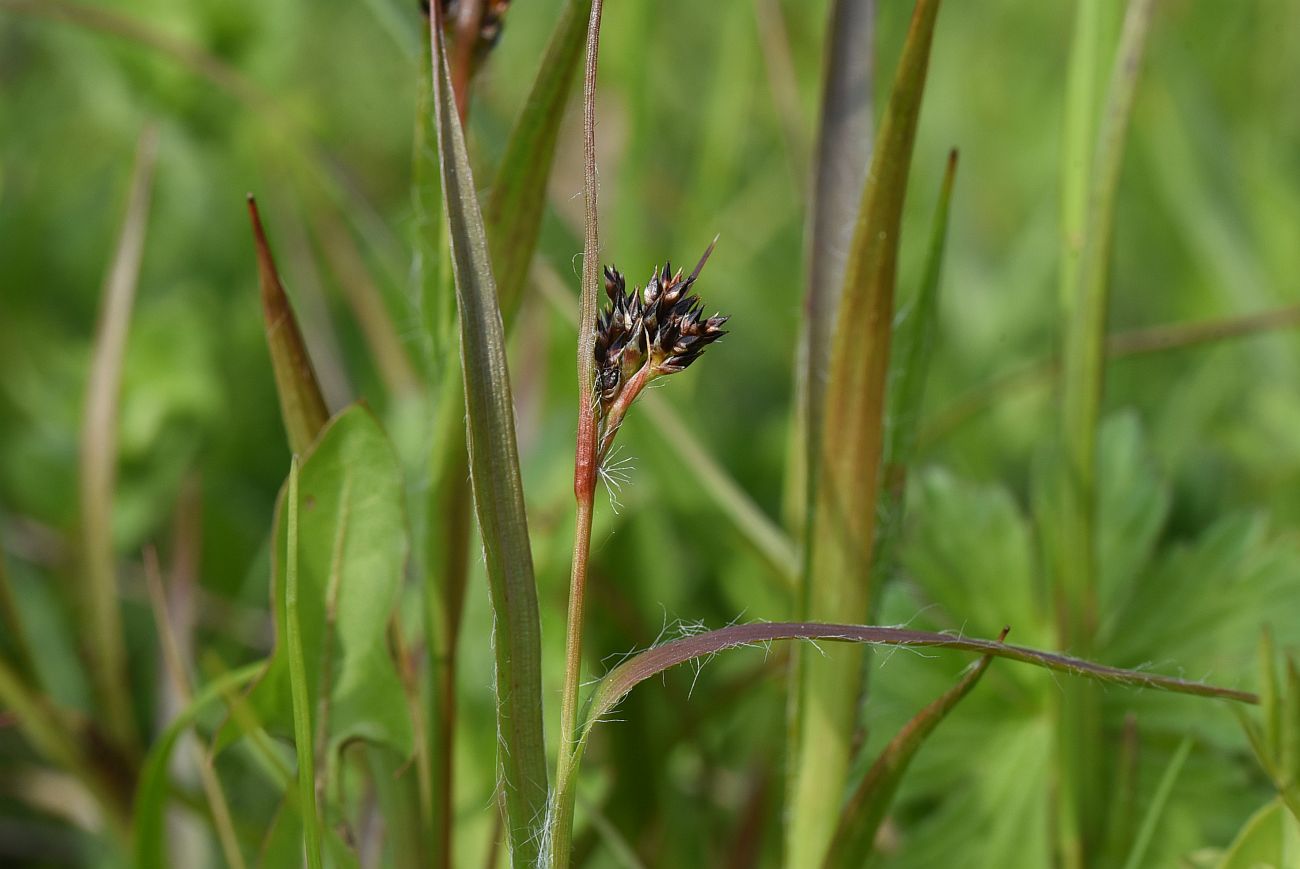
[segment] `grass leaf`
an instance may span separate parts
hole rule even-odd
[[[295,454],[305,453],[328,420],[329,414],[311,360],[288,298],[280,280],[255,200],[249,195],[248,204],[258,259],[261,300],[269,349],[284,423],[290,449]]]
[[[800,363],[796,368],[796,393],[804,410],[800,422],[803,450],[792,453],[792,465],[803,465],[803,475],[818,466],[825,393],[836,320],[842,294],[846,265],[872,149],[875,17],[875,0],[834,0],[828,17],[820,115],[807,235],[807,286]],[[791,474],[803,502],[812,498],[806,481],[798,485],[799,473]]]
[[[950,155],[933,222],[929,247],[920,287],[908,308],[900,314],[894,327],[892,354],[888,379],[883,480],[875,556],[877,581],[884,581],[893,569],[894,552],[901,532],[906,476],[915,456],[921,412],[937,329],[939,288],[948,224],[949,207],[957,165],[957,153],[954,149]]]
[[[484,213],[502,317],[508,328],[515,316],[539,234],[549,178],[564,110],[582,53],[591,0],[567,0],[561,11],[541,65],[524,106],[515,123],[489,197]]]
[[[1124,864],[1124,869],[1139,869],[1144,865],[1144,861],[1154,833],[1155,827],[1163,813],[1178,777],[1193,747],[1193,740],[1189,736],[1182,739],[1169,762],[1148,805],[1133,845]]]
[[[300,627],[298,554],[299,550],[299,476],[299,461],[296,456],[292,459],[288,485],[286,571],[285,580],[285,616],[289,677],[293,710],[294,740],[298,762],[299,801],[302,808],[304,846],[309,869],[323,869],[319,811],[316,799],[316,777],[313,732],[305,661]]]
[[[466,402],[471,479],[495,617],[493,642],[496,660],[497,718],[502,745],[498,753],[499,785],[504,794],[513,859],[523,865],[534,863],[539,849],[534,827],[546,814],[547,778],[542,722],[539,614],[520,475],[504,333],[484,228],[455,102],[440,31],[433,27],[434,101],[442,179],[461,328],[462,369]]]
[[[812,470],[814,491],[801,617],[813,620],[838,619],[866,622],[870,614],[872,557],[884,437],[886,377],[889,361],[901,213],[939,1],[918,0],[877,138],[845,271],[844,288],[830,363],[818,466]],[[820,865],[833,832],[857,723],[863,656],[861,648],[831,650],[814,668],[805,654],[793,669],[796,691],[786,859],[790,865]]]
[[[1052,552],[1053,596],[1058,618],[1058,644],[1088,654],[1094,647],[1098,621],[1097,462],[1099,421],[1104,378],[1106,321],[1109,304],[1109,269],[1117,191],[1127,131],[1155,0],[1134,0],[1128,5],[1091,168],[1087,213],[1074,298],[1066,300],[1061,416],[1062,455],[1061,460],[1060,537]],[[1102,773],[1103,748],[1098,697],[1091,685],[1070,685],[1060,698],[1058,716],[1060,730],[1058,825],[1061,851],[1066,866],[1082,865],[1100,840],[1104,815]]]
[[[906,724],[884,748],[866,775],[848,799],[840,818],[826,861],[828,867],[861,866],[872,854],[876,834],[892,802],[897,789],[913,758],[926,739],[947,715],[977,684],[993,659],[986,654],[972,665],[955,685],[923,709]]]
[[[998,641],[892,627],[805,622],[763,623],[733,625],[667,642],[628,658],[602,679],[591,696],[574,761],[577,765],[592,728],[609,714],[636,685],[679,664],[710,657],[724,650],[744,647],[761,648],[775,640],[799,640],[893,647],[951,649],[1006,659],[1097,682],[1254,704],[1260,699],[1253,693],[1160,675],[1146,670],[1129,670],[1102,665],[1056,653],[1006,644]],[[812,659],[825,664],[824,655]]]
[[[84,597],[81,607],[89,652],[88,665],[107,733],[123,748],[135,747],[138,738],[129,702],[133,693],[129,685],[112,536],[113,494],[117,477],[119,397],[127,338],[143,253],[157,149],[157,131],[149,127],[140,137],[124,220],[103,290],[81,428],[79,471]]]
[[[154,742],[143,764],[134,801],[134,858],[139,869],[161,869],[167,865],[164,846],[165,811],[169,795],[169,770],[172,754],[182,734],[211,706],[228,692],[238,690],[254,680],[263,669],[261,663],[253,663],[242,668],[224,673],[208,682],[167,726]]]

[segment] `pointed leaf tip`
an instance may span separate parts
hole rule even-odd
[[[282,413],[290,448],[293,453],[302,453],[309,447],[328,420],[329,414],[310,357],[287,295],[280,280],[255,198],[248,193],[247,202],[257,255],[262,305],[268,344]]]

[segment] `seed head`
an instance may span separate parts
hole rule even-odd
[[[721,328],[729,318],[724,316],[703,317],[703,301],[690,293],[713,248],[711,243],[692,273],[685,277],[680,269],[674,272],[670,262],[666,262],[661,270],[656,266],[644,289],[628,290],[624,276],[612,266],[605,267],[605,289],[611,305],[598,316],[594,351],[597,371],[596,387],[602,406],[609,406],[619,397],[627,380],[644,367],[648,368],[647,379],[682,371],[698,358],[707,346],[727,333]]]

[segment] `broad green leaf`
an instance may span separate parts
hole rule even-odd
[[[328,741],[333,748],[354,737],[384,744],[405,755],[413,749],[406,697],[387,647],[388,624],[404,572],[408,549],[400,471],[390,444],[372,414],[362,406],[352,406],[331,421],[302,463],[300,478],[301,493],[298,606],[310,709],[318,709],[320,686],[329,685]],[[282,490],[276,513],[276,542],[272,597],[278,643],[264,675],[249,697],[267,731],[288,736],[293,722],[286,636],[285,580],[287,567],[281,554],[286,551],[288,533],[287,494]],[[334,596],[333,614],[327,602]]]
[[[986,655],[974,663],[956,684],[911,719],[884,748],[868,772],[850,796],[841,814],[825,863],[829,867],[862,865],[871,855],[877,832],[914,757],[929,736],[948,714],[978,683],[993,658]]]
[[[1274,800],[1258,811],[1246,824],[1218,864],[1217,869],[1286,869],[1300,863],[1300,822],[1286,810],[1280,801]]]
[[[814,491],[801,619],[866,622],[870,613],[872,556],[884,444],[885,394],[893,313],[901,213],[939,1],[918,0],[877,138],[845,271],[844,287],[832,352],[818,467],[812,469]],[[795,699],[785,861],[798,866],[820,865],[832,834],[856,733],[863,660],[861,648],[829,649],[827,658],[812,665],[811,656],[801,655],[793,670]]]
[[[290,303],[279,277],[256,203],[250,195],[248,202],[258,260],[262,307],[268,344],[282,415],[291,452],[298,454],[306,452],[328,420],[329,414],[309,355]]]
[[[498,722],[501,747],[498,753],[499,785],[503,792],[511,852],[517,864],[535,863],[539,847],[535,826],[545,817],[548,787],[542,721],[539,613],[520,475],[503,325],[476,190],[456,109],[440,32],[435,29],[433,58],[434,100],[442,180],[460,319],[462,368],[465,394],[471,479],[493,607]]]

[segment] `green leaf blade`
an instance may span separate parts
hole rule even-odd
[[[918,0],[876,141],[847,264],[827,387],[819,464],[812,470],[814,491],[801,619],[867,622],[870,616],[873,552],[885,433],[885,396],[892,324],[901,213],[939,2],[935,0]],[[793,727],[786,860],[789,865],[820,866],[832,836],[856,730],[863,662],[861,648],[830,650],[828,660],[813,663],[804,654],[794,668],[796,708]]]
[[[948,225],[949,209],[957,165],[957,153],[954,149],[950,154],[934,218],[921,284],[911,304],[894,327],[887,391],[887,428],[884,446],[882,498],[875,556],[877,581],[886,581],[891,572],[901,530],[906,476],[916,454],[922,406],[938,324],[940,282]]]
[[[913,717],[884,748],[862,781],[849,798],[842,813],[825,863],[827,867],[860,866],[872,855],[876,833],[885,817],[900,783],[912,760],[927,738],[949,713],[979,682],[992,660],[992,656],[986,655],[973,664],[956,684]]]
[[[540,623],[520,474],[503,326],[482,217],[455,104],[440,31],[434,28],[434,99],[442,179],[461,328],[461,348],[472,488],[493,604],[498,723],[502,745],[498,758],[513,860],[525,865],[535,862],[539,848],[534,826],[545,817],[548,791],[541,711]]]
[[[567,0],[561,11],[541,65],[526,102],[511,133],[484,212],[500,306],[504,322],[509,329],[522,297],[522,292],[539,235],[552,163],[565,107],[582,54],[591,0]]]

